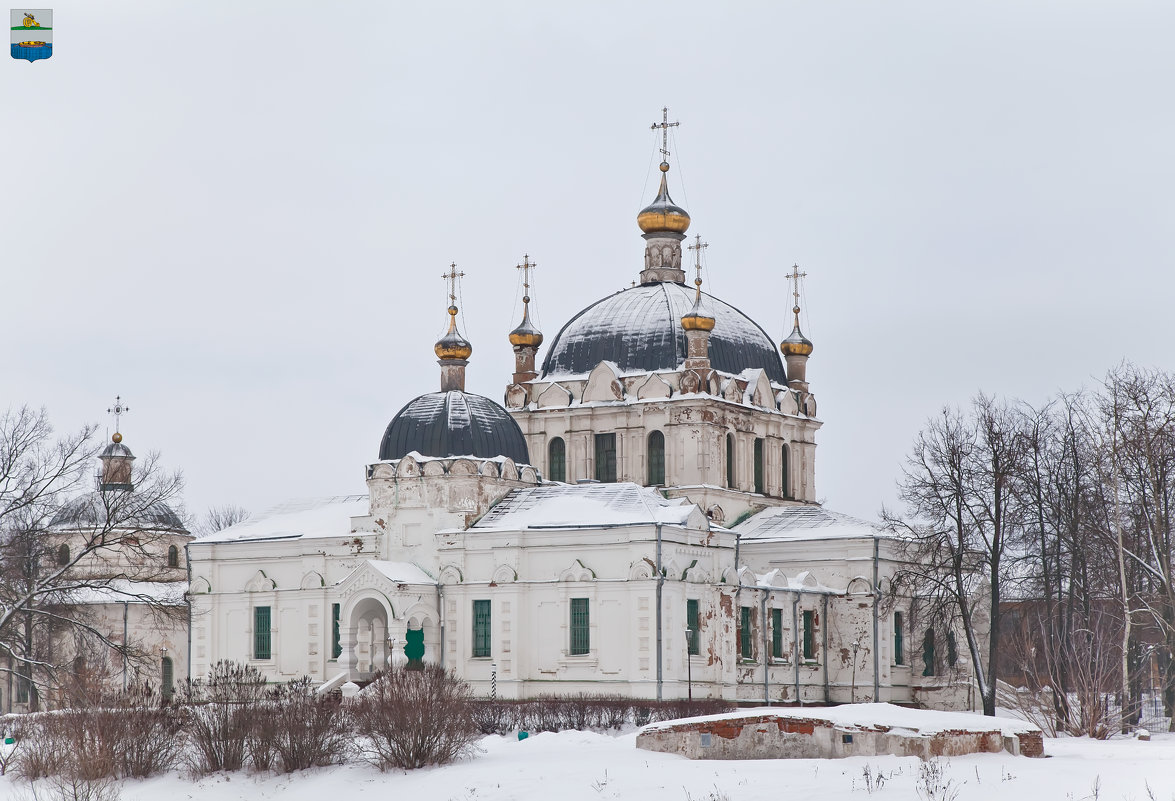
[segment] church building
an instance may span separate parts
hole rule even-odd
[[[464,389],[473,347],[457,329],[456,291],[451,287],[448,330],[436,344],[441,389],[412,399],[390,422],[366,471],[366,494],[287,504],[191,543],[191,675],[200,676],[220,659],[249,663],[275,682],[309,676],[329,686],[362,682],[386,666],[432,662],[452,669],[481,695],[518,698],[554,693],[604,693],[656,699],[715,697],[745,703],[897,702],[966,709],[974,694],[965,657],[934,643],[934,630],[910,617],[910,602],[887,591],[901,557],[897,540],[874,525],[824,508],[816,502],[817,405],[805,372],[814,346],[800,330],[799,268],[789,276],[794,326],[781,343],[730,303],[702,291],[700,237],[691,246],[697,271],[690,287],[682,255],[691,216],[669,196],[669,163],[663,160],[658,194],[636,217],[645,247],[637,284],[591,304],[565,324],[548,345],[531,320],[529,291],[524,292],[522,322],[507,337],[517,359],[501,404]],[[521,265],[525,291],[532,264]]]

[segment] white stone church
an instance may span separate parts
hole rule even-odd
[[[972,681],[964,658],[911,616],[909,603],[885,593],[900,557],[896,541],[873,525],[824,508],[815,502],[817,406],[804,372],[814,346],[801,334],[797,290],[793,332],[780,344],[734,306],[687,285],[681,249],[691,218],[669,196],[666,162],[658,195],[636,218],[646,243],[639,283],[590,305],[561,328],[538,363],[544,337],[531,323],[527,296],[521,325],[508,335],[517,359],[504,404],[465,391],[465,371],[473,348],[456,329],[456,306],[449,306],[449,330],[435,347],[441,369],[440,391],[418,396],[394,416],[367,471],[367,494],[288,504],[191,543],[191,675],[203,675],[219,659],[247,662],[276,682],[307,676],[332,685],[363,680],[389,665],[435,662],[452,669],[483,695],[518,698],[550,693],[609,693],[651,698],[717,697],[749,703],[817,703],[877,700],[957,708],[970,706]]]

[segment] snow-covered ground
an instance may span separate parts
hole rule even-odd
[[[419,799],[431,801],[498,801],[508,799],[555,799],[559,801],[599,801],[603,799],[773,801],[783,798],[818,798],[822,801],[919,798],[920,761],[914,758],[882,757],[837,760],[697,761],[635,749],[635,733],[617,736],[578,732],[534,735],[525,740],[493,736],[481,740],[482,753],[454,765],[405,773],[384,773],[359,765],[338,766],[290,775],[225,773],[194,781],[178,774],[124,783],[122,801],[201,800],[349,801],[353,799]],[[1047,759],[985,754],[944,760],[947,777],[958,790],[957,799],[1029,799],[1033,801],[1093,799],[1144,801],[1152,797],[1161,801],[1175,800],[1175,735],[1161,734],[1149,743],[1123,739],[1104,742],[1075,739],[1046,740]],[[0,798],[16,797],[20,786],[0,777]],[[869,792],[865,777],[866,767],[872,776],[884,775],[882,787]]]

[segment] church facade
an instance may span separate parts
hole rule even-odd
[[[805,373],[814,346],[801,333],[797,269],[793,331],[780,344],[731,304],[702,292],[700,274],[687,286],[682,247],[691,218],[669,195],[665,162],[658,195],[637,217],[646,246],[639,283],[589,306],[565,325],[538,361],[545,337],[531,322],[527,292],[522,322],[508,337],[517,359],[502,404],[465,391],[465,373],[473,348],[458,330],[452,304],[448,332],[436,343],[442,390],[415,398],[388,425],[362,495],[289,504],[191,543],[191,672],[198,677],[223,658],[250,663],[275,682],[309,676],[330,686],[362,681],[389,665],[439,662],[470,682],[479,694],[518,698],[548,693],[614,693],[649,698],[718,697],[745,703],[831,703],[872,700],[966,709],[974,693],[963,657],[934,646],[933,631],[910,618],[911,604],[886,590],[901,558],[899,543],[871,524],[825,509],[815,501],[817,406]]]

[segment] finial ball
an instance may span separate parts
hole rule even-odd
[[[447,310],[450,315],[456,315],[459,309],[454,305],[450,305]]]
[[[663,173],[669,171],[670,167],[669,163],[665,161],[660,163],[659,168]]]
[[[121,442],[123,438],[120,432],[115,432],[112,437],[112,441],[117,444]]]

